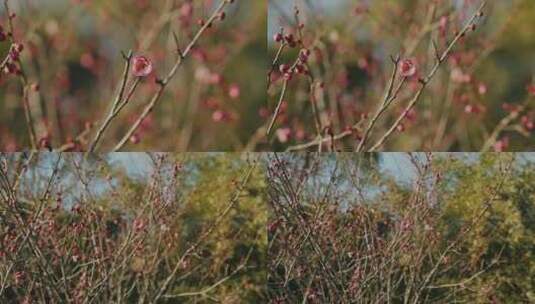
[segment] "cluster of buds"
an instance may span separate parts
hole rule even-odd
[[[521,116],[521,112],[524,112],[524,108],[518,105],[514,105],[509,103],[505,103],[501,105],[503,110],[520,117],[520,121],[519,122],[522,129],[527,132],[531,132],[535,131],[535,113],[534,111],[530,111]]]
[[[179,9],[179,19],[181,23],[184,27],[188,27],[191,23],[192,25],[192,20],[194,16],[194,8],[193,1],[188,1],[181,5]],[[217,14],[216,19],[220,21],[223,21],[226,17],[226,12],[222,11]],[[206,25],[206,21],[201,18],[197,20],[197,25],[202,26]],[[228,3],[231,4],[235,1],[233,0],[229,0]],[[206,26],[210,27],[213,25],[210,23]]]
[[[6,58],[3,63],[3,69],[4,73],[9,74],[19,74],[22,72],[21,71],[17,64],[20,60],[20,55],[23,50],[24,50],[24,46],[22,44],[18,43],[13,43]]]
[[[308,61],[311,52],[307,49],[302,49],[300,52],[297,60],[293,66],[291,66],[287,64],[282,64],[278,67],[280,72],[284,77],[285,81],[290,81],[293,77],[294,74],[307,74],[308,70],[306,69],[306,65]]]
[[[274,41],[278,43],[282,43],[289,46],[291,48],[295,48],[298,44],[298,42],[293,34],[290,33],[285,35],[281,32],[278,33],[274,35]]]

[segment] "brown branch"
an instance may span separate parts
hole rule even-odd
[[[241,181],[236,190],[228,202],[226,207],[214,221],[211,225],[202,235],[198,237],[196,241],[184,252],[175,265],[171,273],[164,281],[155,296],[152,302],[156,302],[164,295],[168,288],[170,284],[186,260],[202,243],[215,229],[215,228],[219,226],[222,221],[238,202],[243,190],[248,183],[256,167],[256,162],[249,167]]]
[[[95,135],[95,137],[91,143],[87,153],[93,153],[98,146],[100,140],[111,123],[114,118],[116,117],[132,95],[135,89],[139,83],[139,78],[137,78],[128,95],[123,103],[123,96],[126,89],[127,84],[129,76],[130,69],[132,56],[133,54],[131,50],[124,56],[125,62],[126,60],[124,69],[120,88],[116,98],[111,105],[111,107],[108,115]]]
[[[430,81],[431,81],[443,63],[449,56],[455,46],[461,38],[465,36],[468,31],[471,30],[477,19],[483,17],[483,10],[487,4],[487,0],[484,0],[474,15],[469,20],[464,27],[455,37],[443,53],[437,57],[437,61],[425,79],[420,80],[421,87],[414,96],[405,109],[399,116],[394,123],[388,130],[369,150],[371,152],[377,150],[393,133],[404,119],[407,113],[416,105]]]
[[[158,81],[160,86],[156,93],[155,93],[138,118],[119,142],[114,148],[113,151],[117,151],[121,150],[138,128],[146,117],[151,113],[163,94],[168,84],[175,75],[192,50],[206,30],[210,27],[221,12],[223,12],[226,6],[234,2],[236,0],[221,0],[220,4],[215,10],[210,17],[199,30],[185,49],[184,51],[179,51],[179,57],[165,78]]]

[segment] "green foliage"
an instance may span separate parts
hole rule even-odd
[[[485,154],[473,162],[453,161],[441,164],[448,170],[445,178],[452,180],[454,191],[442,197],[445,215],[442,222],[443,228],[450,238],[454,238],[459,231],[462,224],[476,221],[475,227],[463,238],[464,256],[475,267],[483,265],[489,269],[465,285],[470,288],[479,292],[475,294],[467,293],[466,299],[478,303],[486,303],[493,298],[504,303],[530,302],[534,300],[533,295],[535,284],[535,177],[533,164],[525,165],[516,164],[500,186],[504,172],[503,165],[511,155]],[[463,275],[459,273],[451,273],[450,281],[459,280]],[[498,186],[496,194],[489,202],[489,195]],[[490,206],[486,212],[481,213],[486,204]]]
[[[117,165],[111,156],[84,160],[83,154],[63,154],[58,162],[57,179],[51,180],[48,199],[36,199],[43,193],[58,155],[41,154],[35,157],[24,176],[16,194],[20,202],[15,210],[2,198],[0,209],[7,218],[0,221],[0,277],[5,291],[0,292],[0,302],[14,301],[27,295],[34,301],[49,296],[65,299],[86,297],[99,302],[117,301],[140,302],[155,299],[169,277],[171,279],[163,297],[155,303],[198,303],[216,299],[224,303],[257,302],[265,299],[266,258],[267,242],[265,230],[267,220],[266,185],[264,170],[254,155],[212,154],[147,154],[151,165],[143,174],[131,174],[133,164]],[[28,244],[21,241],[29,228],[17,229],[20,221],[34,220],[43,226],[33,233],[42,256],[52,262],[47,271],[66,281],[58,293],[49,295],[45,290],[56,283],[41,273],[40,259]],[[11,168],[24,158],[14,157],[6,161]],[[42,294],[29,287],[34,284],[42,284]],[[1,193],[9,191],[2,182]],[[133,159],[141,163],[143,154]],[[15,273],[19,273],[19,279],[11,280]],[[21,250],[11,254],[18,245]]]
[[[218,292],[223,298],[248,302],[257,301],[262,298],[266,273],[264,269],[267,241],[265,233],[265,227],[267,220],[267,207],[265,203],[265,180],[261,166],[257,165],[238,202],[217,229],[210,237],[204,253],[210,262],[205,272],[212,272],[214,281],[229,269],[237,266],[245,256],[250,256],[249,269],[232,277]],[[213,221],[222,213],[228,203],[236,193],[231,190],[241,183],[240,179],[252,160],[248,161],[245,155],[233,154],[216,154],[212,155],[198,154],[190,154],[189,159],[184,162],[185,175],[189,177],[191,185],[181,191],[190,192],[185,201],[186,207],[180,217],[185,223],[183,233],[186,240],[193,241],[202,233],[202,223]],[[196,281],[196,276],[192,276],[189,281],[193,286]]]

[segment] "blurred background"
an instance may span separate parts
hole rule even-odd
[[[535,33],[531,30],[535,25],[535,2],[528,0],[488,1],[484,16],[473,33],[469,33],[456,47],[447,65],[443,66],[410,117],[403,125],[402,132],[397,132],[383,148],[387,151],[480,151],[500,121],[520,106],[529,105],[514,121],[500,132],[491,150],[531,151],[534,147],[533,133],[535,116],[533,112],[535,61]],[[357,122],[363,114],[374,112],[386,86],[392,63],[389,56],[401,53],[415,59],[420,70],[429,71],[433,56],[430,46],[430,37],[435,40],[440,50],[473,14],[481,2],[473,0],[440,1],[432,15],[433,34],[420,35],[425,29],[433,4],[428,1],[397,1],[299,0],[291,1],[269,0],[268,41],[270,58],[274,58],[279,46],[272,37],[283,28],[288,33],[296,33],[294,7],[299,8],[305,45],[313,51],[310,65],[315,79],[324,84],[325,114],[337,134]],[[287,111],[279,121],[278,127],[293,134],[275,139],[277,150],[314,139],[313,118],[307,97],[309,84],[304,81],[294,80],[285,99]],[[299,48],[284,51],[280,63],[292,63]],[[280,82],[268,93],[271,106],[277,101],[281,87]],[[386,117],[378,126],[379,134],[393,122],[393,117]],[[355,138],[344,140],[339,148],[345,150],[354,146]],[[401,104],[405,105],[409,95],[402,92]],[[403,109],[395,105],[392,115],[398,115]]]
[[[29,97],[38,139],[56,148],[69,143],[71,150],[85,150],[87,139],[93,136],[94,128],[86,135],[88,124],[98,124],[104,117],[118,90],[124,64],[121,52],[133,51],[135,55],[144,55],[153,61],[154,72],[143,80],[131,102],[114,121],[102,142],[102,150],[109,150],[125,133],[154,93],[157,87],[155,79],[166,75],[177,58],[174,31],[183,50],[201,25],[211,14],[220,2],[215,0],[115,1],[18,0],[8,2],[16,16],[12,19],[15,39],[26,47],[20,57],[29,83],[38,85],[38,92],[30,92]],[[138,151],[215,150],[221,151],[242,149],[258,126],[258,108],[265,103],[265,79],[253,75],[262,75],[265,68],[266,49],[265,32],[267,22],[265,1],[248,1],[238,0],[228,7],[223,21],[217,21],[208,29],[166,90],[164,96],[125,149]],[[21,150],[30,146],[21,103],[21,85],[13,75],[1,75],[0,80],[0,145],[3,150]],[[4,40],[0,45],[0,56],[7,56],[10,44]],[[0,22],[4,30],[8,32],[8,21],[2,8]]]

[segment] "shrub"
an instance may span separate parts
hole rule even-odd
[[[228,303],[258,301],[264,297],[266,240],[265,235],[266,211],[263,203],[263,179],[253,158],[249,161],[233,156],[210,156],[153,154],[148,160],[139,155],[131,156],[109,154],[100,159],[87,159],[81,154],[9,154],[1,156],[0,251],[0,298],[2,302],[72,302],[76,303],[97,302],[151,302],[158,303],[193,302],[215,300]],[[142,170],[137,174],[132,163],[123,166],[116,162],[126,163],[135,160]]]
[[[380,302],[403,303],[447,303],[463,301],[475,303],[502,303],[531,302],[534,298],[533,266],[535,262],[533,255],[534,225],[533,161],[520,161],[521,156],[483,154],[470,157],[449,155],[417,154],[409,155],[406,162],[394,164],[401,171],[412,173],[400,179],[394,179],[378,166],[377,159],[394,158],[393,154],[369,155],[351,155],[339,154],[335,157],[285,154],[272,156],[268,174],[268,190],[270,194],[271,215],[268,226],[269,290],[272,303],[375,303]]]

